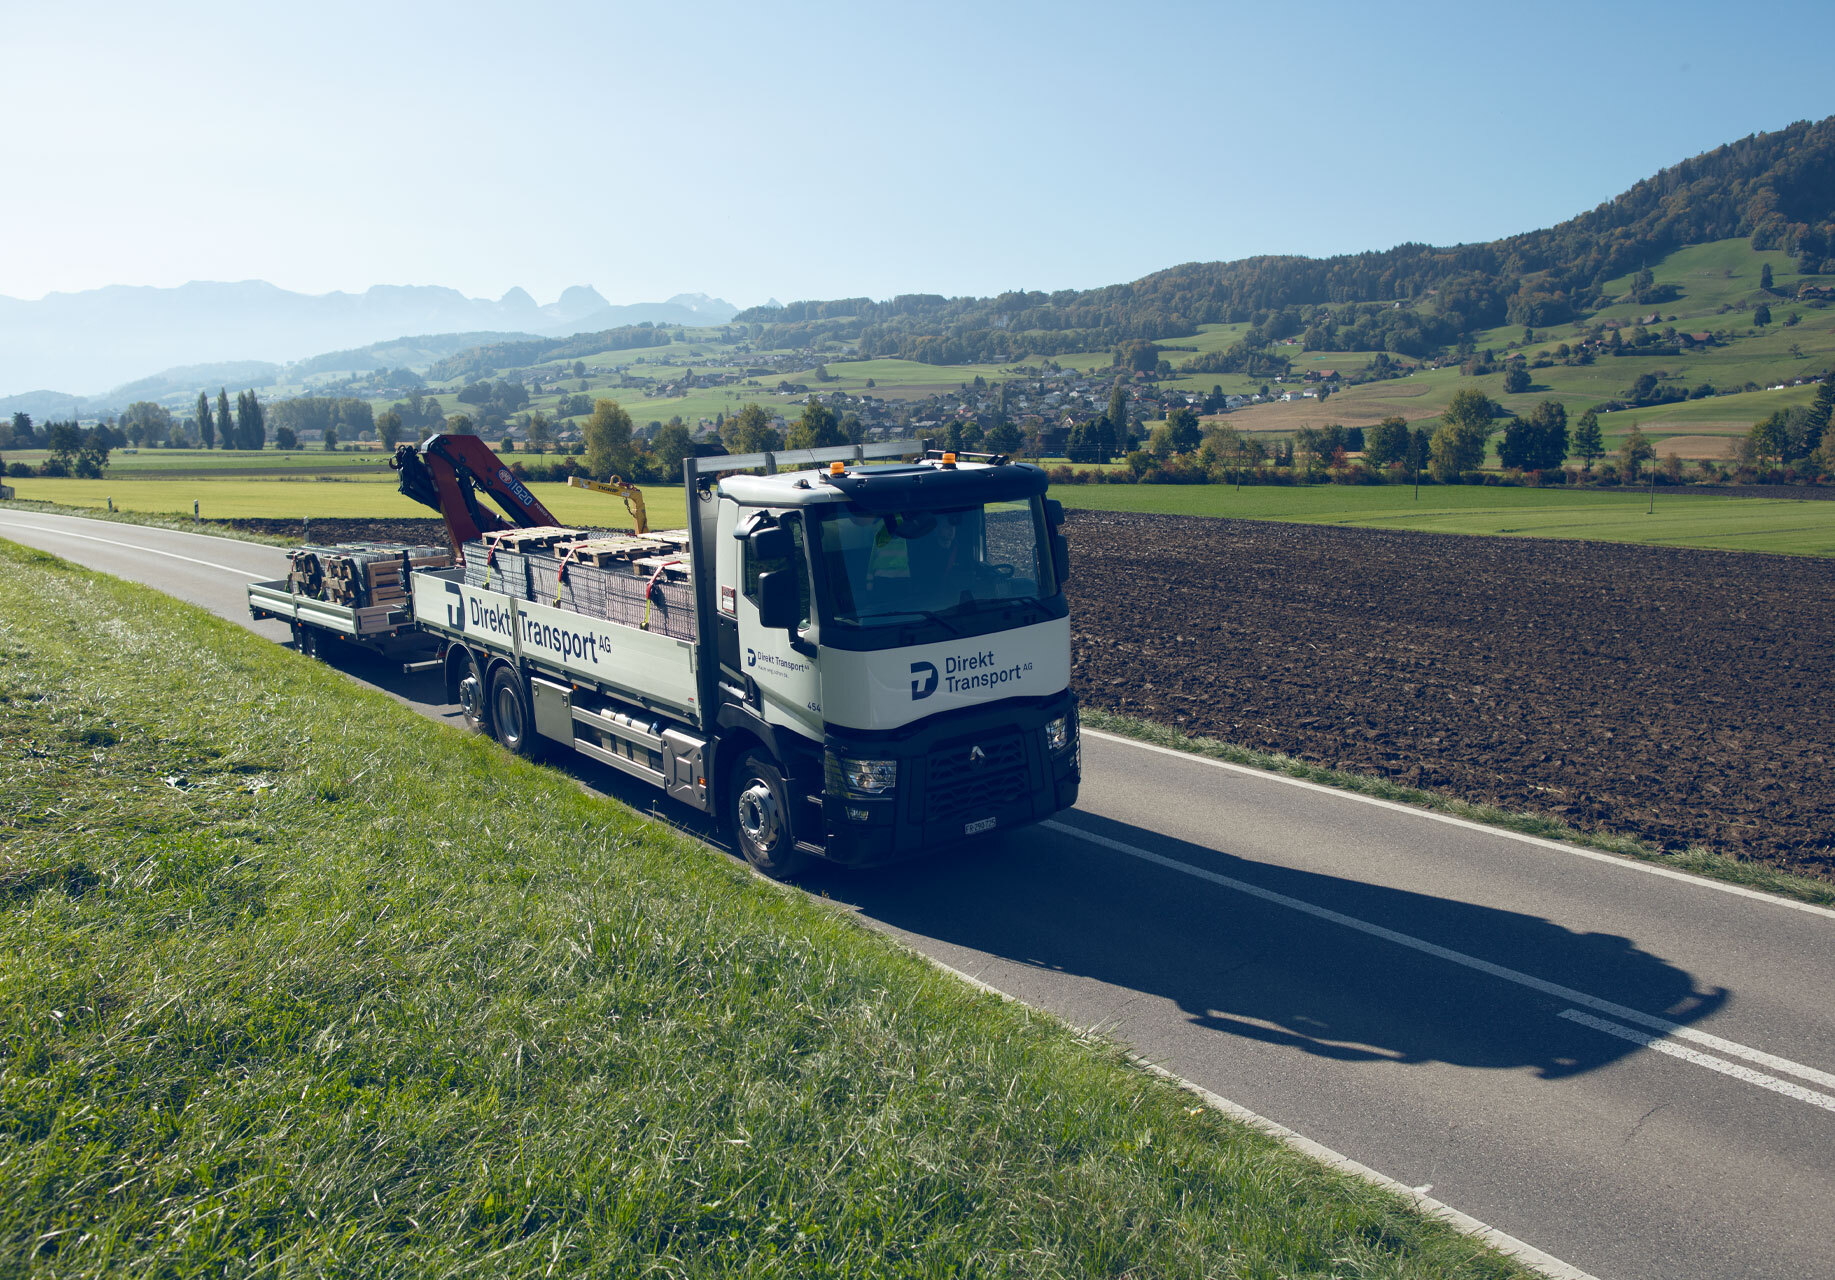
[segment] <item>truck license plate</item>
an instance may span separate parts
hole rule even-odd
[[[990,817],[967,823],[964,828],[964,835],[973,835],[993,829],[996,825],[996,817]]]

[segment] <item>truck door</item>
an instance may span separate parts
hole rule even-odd
[[[741,673],[758,692],[766,722],[793,728],[807,736],[821,738],[822,728],[819,684],[813,658],[796,650],[788,629],[764,629],[759,618],[759,578],[765,572],[789,570],[798,582],[801,608],[798,632],[807,627],[812,616],[808,560],[801,512],[788,512],[779,522],[790,533],[792,550],[788,557],[765,561],[755,556],[749,543],[737,541],[741,564],[735,604]]]

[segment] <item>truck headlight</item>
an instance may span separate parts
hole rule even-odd
[[[1054,754],[1062,751],[1073,742],[1073,732],[1071,716],[1067,713],[1048,722],[1045,727],[1045,731],[1048,750]]]
[[[827,774],[831,791],[844,788],[848,793],[863,795],[881,795],[893,790],[896,784],[897,762],[893,760],[859,759],[837,755],[831,752],[827,757]]]

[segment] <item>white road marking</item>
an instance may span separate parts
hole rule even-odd
[[[1135,1053],[1127,1054],[1129,1061],[1189,1092],[1213,1108],[1334,1169],[1386,1189],[1412,1202],[1422,1211],[1447,1223],[1459,1232],[1478,1239],[1551,1280],[1597,1280],[1592,1275],[1427,1195],[1433,1186],[1410,1187],[1220,1095]],[[925,952],[900,943],[913,953],[938,969],[989,995],[1030,1008],[1024,1001]],[[754,871],[755,876],[773,886],[784,887]],[[1087,1029],[1064,1023],[1086,1035]]]
[[[266,575],[151,547],[78,533],[60,528],[29,524],[0,519],[0,527],[20,528],[62,537],[79,539],[162,556],[242,576],[252,580],[260,580]]]
[[[1567,854],[1820,916],[1835,919],[1834,909],[1632,859],[1526,834],[1340,788],[1162,746],[1098,730],[1082,728],[1083,735],[1340,798]]]
[[[1681,1059],[1835,1113],[1835,1097],[1805,1088],[1675,1043],[1669,1040],[1569,1009],[1557,1016],[1640,1045],[1660,1053]]]
[[[1551,982],[1366,921],[1120,841],[1085,831],[1054,819],[1041,826],[1162,867],[1279,905],[1530,989],[1676,1037],[1819,1084],[1835,1086],[1835,1074],[1814,1068]]]

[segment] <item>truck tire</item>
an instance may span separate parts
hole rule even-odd
[[[455,692],[463,723],[468,730],[480,733],[489,731],[488,690],[475,658],[467,651],[462,651],[461,669]]]
[[[491,682],[490,718],[494,736],[500,744],[513,753],[528,759],[537,759],[541,753],[542,739],[535,729],[532,710],[523,680],[517,672],[508,666],[499,666],[493,674]]]
[[[796,848],[796,839],[788,793],[781,770],[773,758],[761,749],[746,752],[730,776],[724,815],[737,848],[755,869],[776,880],[792,879],[807,869],[810,858]]]
[[[326,638],[317,627],[295,623],[296,648],[300,654],[314,661],[326,662]]]

